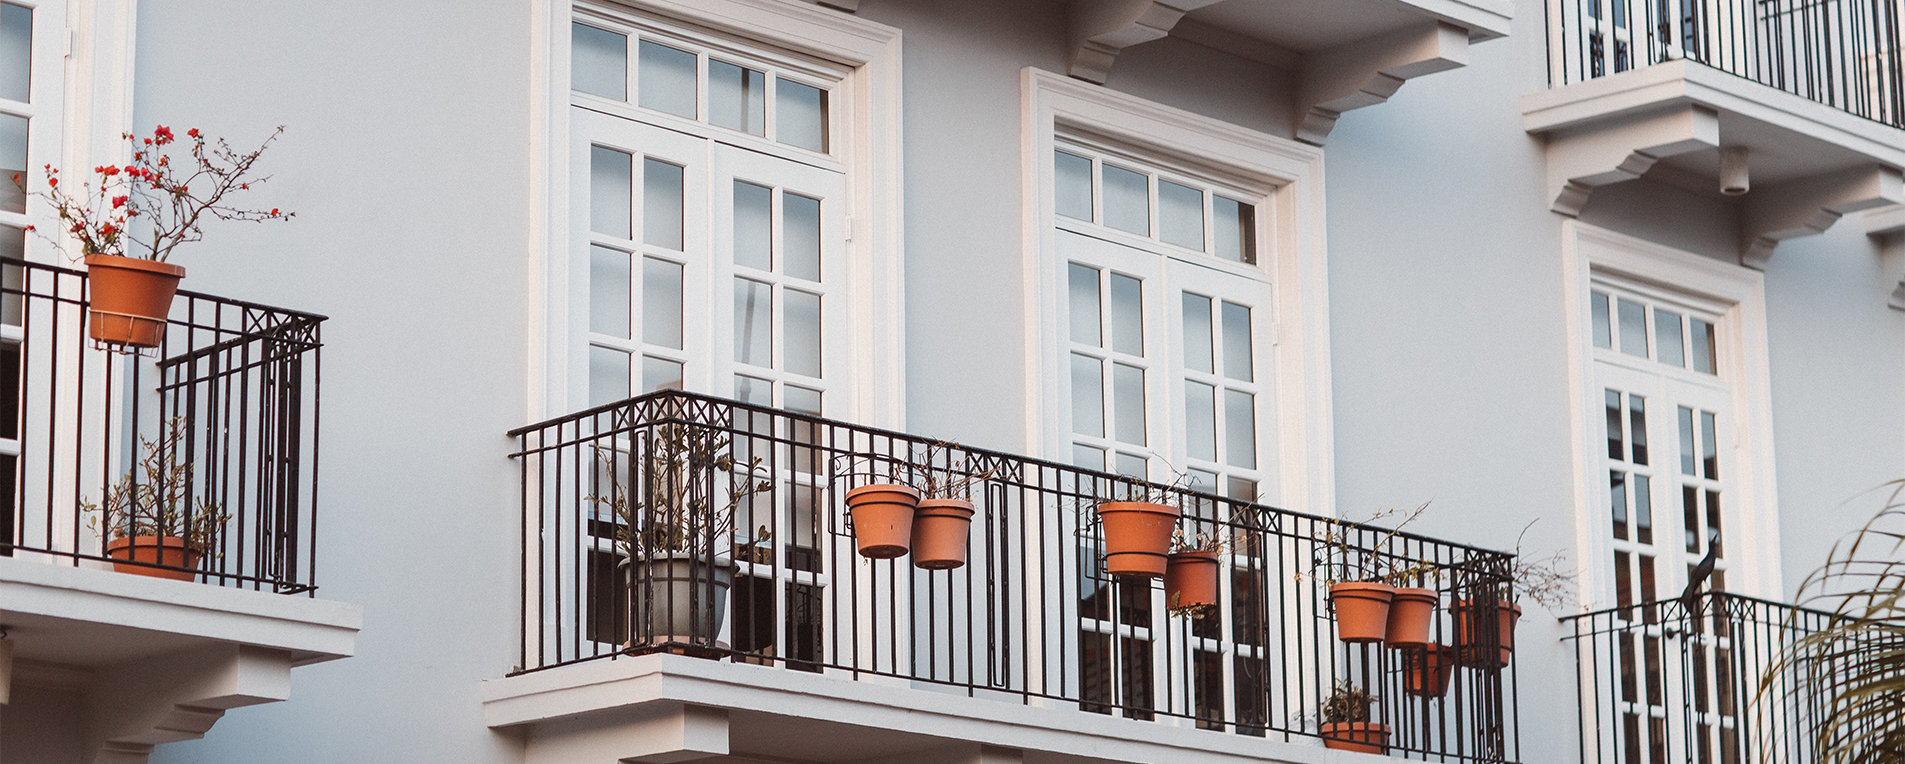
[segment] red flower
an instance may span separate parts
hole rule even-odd
[[[101,225],[100,232],[101,236],[112,236],[117,232],[117,228],[110,223],[105,223]]]
[[[36,227],[33,225],[26,225],[23,230],[28,232],[32,232],[36,230]]]
[[[128,201],[129,197],[125,195],[121,195],[113,198],[111,202],[113,208],[117,209],[123,206]]]
[[[195,139],[200,136],[199,129],[194,128],[187,130],[187,135]]]
[[[273,208],[269,214],[274,217],[279,215],[279,208]]]
[[[58,177],[49,177],[48,180],[49,186],[57,187],[58,182]]]
[[[174,139],[174,135],[170,129],[161,125],[156,128],[154,132],[154,136],[157,141],[158,145],[166,145]]]

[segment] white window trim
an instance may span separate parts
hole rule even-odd
[[[1163,105],[1031,67],[1022,70],[1023,156],[1022,198],[1027,370],[1027,441],[1038,454],[1069,463],[1071,458],[1066,334],[1055,298],[1066,291],[1066,274],[1056,245],[1053,155],[1061,128],[1076,128],[1179,161],[1216,169],[1218,174],[1255,178],[1275,187],[1264,207],[1271,224],[1270,236],[1259,242],[1259,264],[1271,278],[1273,404],[1277,466],[1261,465],[1277,484],[1259,488],[1278,505],[1314,514],[1335,515],[1333,416],[1330,365],[1322,151],[1318,148]]]
[[[893,429],[904,429],[904,277],[901,154],[901,55],[899,30],[795,0],[617,0],[601,3],[707,28],[714,32],[840,63],[852,69],[835,91],[838,125],[850,134],[846,179],[848,275],[839,292],[854,297],[844,302],[853,356],[843,375],[852,380],[853,399],[835,411],[859,423]],[[532,76],[531,103],[529,196],[531,208],[526,257],[527,363],[526,417],[536,422],[585,409],[587,400],[571,400],[573,356],[586,350],[571,333],[577,300],[586,308],[587,286],[570,262],[570,37],[575,3],[568,0],[537,0]]]
[[[1607,499],[1601,387],[1595,383],[1591,307],[1588,297],[1592,275],[1597,272],[1655,285],[1725,306],[1719,327],[1718,370],[1729,388],[1733,410],[1730,443],[1723,446],[1736,467],[1725,516],[1729,590],[1752,596],[1779,597],[1782,593],[1764,282],[1760,271],[1682,251],[1570,219],[1563,221],[1563,257],[1573,441],[1577,547],[1580,551],[1580,594],[1583,602],[1612,602],[1615,589],[1608,560],[1614,550],[1604,523],[1599,522]],[[1660,591],[1661,599],[1677,597],[1680,591]],[[1664,516],[1678,518],[1677,508]]]

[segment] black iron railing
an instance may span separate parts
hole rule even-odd
[[[1391,754],[1454,761],[1518,761],[1512,661],[1496,635],[1507,610],[1509,555],[1129,479],[1075,467],[692,394],[664,391],[516,430],[525,533],[535,541],[525,554],[522,671],[660,650],[806,671],[897,677],[973,695],[1146,719],[1178,718],[1203,729],[1281,739],[1319,734],[1317,714],[1334,683],[1345,680],[1380,696],[1369,720],[1391,727]],[[1195,613],[1173,614],[1158,583],[1107,576],[1097,503],[1149,492],[1182,509],[1181,533],[1223,540],[1218,605]],[[858,556],[843,497],[851,488],[895,482],[966,496],[976,508],[963,568],[918,570],[905,559],[871,560]],[[1321,577],[1348,562],[1414,571],[1406,583],[1438,590],[1439,604],[1431,641],[1451,649],[1401,651],[1339,642]]]
[[[1893,0],[1549,0],[1551,81],[1560,86],[1677,59],[1699,63],[1894,127],[1905,127],[1905,61],[1901,61],[1901,6]]]
[[[1814,762],[1813,736],[1825,722],[1832,699],[1830,685],[1818,679],[1834,675],[1835,667],[1812,660],[1780,665],[1781,651],[1828,626],[1832,614],[1724,592],[1698,594],[1691,610],[1678,599],[1570,616],[1579,667],[1582,761],[1609,764],[1718,764]],[[1762,681],[1776,665],[1764,697],[1759,696]]]
[[[227,586],[297,594],[314,591],[318,440],[319,328],[324,317],[180,290],[158,347],[137,349],[103,346],[89,336],[86,272],[0,257],[0,512],[0,555],[69,565],[124,568]],[[190,553],[171,551],[165,535],[189,541]],[[139,498],[135,504],[113,504],[114,496]]]

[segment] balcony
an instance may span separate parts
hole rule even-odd
[[[1825,692],[1792,692],[1809,686],[1808,671],[1828,676],[1835,671],[1830,664],[1806,665],[1777,673],[1766,702],[1754,702],[1763,677],[1782,649],[1825,627],[1832,614],[1724,592],[1698,594],[1691,610],[1678,599],[1567,617],[1579,667],[1583,762],[1637,764],[1688,762],[1695,764],[1747,764],[1764,761],[1818,761],[1812,739],[1831,704]]]
[[[1070,35],[1072,44],[1068,75],[1096,83],[1106,84],[1118,55],[1128,47],[1172,36],[1249,59],[1296,75],[1294,137],[1321,146],[1343,112],[1385,102],[1407,79],[1468,65],[1469,44],[1508,35],[1513,4],[1505,0],[1146,0],[1073,0]]]
[[[0,744],[0,760],[139,761],[157,744],[200,737],[230,708],[287,699],[292,667],[349,656],[361,616],[357,606],[315,599],[318,379],[321,317],[181,290],[157,346],[136,354],[98,346],[89,338],[86,272],[11,259],[0,259],[0,528],[0,628],[14,648],[10,678],[0,665],[0,690],[11,689],[7,734]],[[153,495],[164,493],[165,519],[111,520],[101,513],[110,496]],[[189,557],[157,540],[180,529],[198,554]]]
[[[1523,98],[1524,128],[1548,139],[1549,193],[1554,211],[1578,216],[1596,189],[1644,177],[1702,195],[1739,197],[1740,263],[1762,269],[1781,241],[1822,232],[1847,213],[1905,202],[1905,63],[1901,55],[1900,8],[1887,0],[1549,0],[1548,17],[1550,90]]]
[[[1381,696],[1369,719],[1390,727],[1389,755],[1443,761],[1518,762],[1513,662],[1495,637],[1511,556],[1043,461],[682,392],[659,392],[516,430],[526,539],[522,652],[516,672],[484,684],[487,723],[525,736],[529,761],[610,760],[672,762],[723,754],[827,762],[905,755],[992,762],[1051,756],[1165,762],[1193,753],[1204,759],[1315,761],[1319,707],[1340,679]],[[1099,503],[1147,493],[1181,509],[1183,537],[1222,539],[1215,605],[1195,610],[1174,608],[1157,582],[1108,575]],[[927,570],[899,559],[863,559],[843,500],[850,488],[896,482],[969,498],[974,508],[963,567]],[[1341,642],[1321,577],[1352,559],[1412,569],[1417,585],[1434,589],[1440,602],[1430,642],[1452,648],[1434,653]],[[1449,667],[1439,680],[1424,658]]]

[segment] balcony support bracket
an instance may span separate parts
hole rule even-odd
[[[1603,186],[1638,179],[1663,158],[1719,146],[1719,119],[1716,110],[1690,104],[1627,119],[1614,125],[1550,135],[1547,148],[1549,189],[1552,211],[1572,217],[1578,216],[1595,190]]]
[[[1306,56],[1295,134],[1297,139],[1321,147],[1343,112],[1385,102],[1398,91],[1405,80],[1468,65],[1470,31],[1453,24],[1438,21]]]
[[[172,656],[164,660],[142,660],[95,672],[87,689],[87,760],[96,764],[143,764],[157,744],[202,738],[228,709],[289,699],[292,656],[289,652],[245,645],[229,644]]]
[[[1154,0],[1081,0],[1072,4],[1071,33],[1071,52],[1067,75],[1097,84],[1105,84],[1118,54],[1126,47],[1165,38],[1187,13],[1222,0],[1171,0],[1165,3]]]
[[[1777,187],[1756,191],[1746,197],[1742,217],[1741,264],[1762,271],[1779,243],[1788,239],[1823,233],[1845,214],[1905,203],[1905,175],[1895,168],[1874,165],[1786,183]]]

